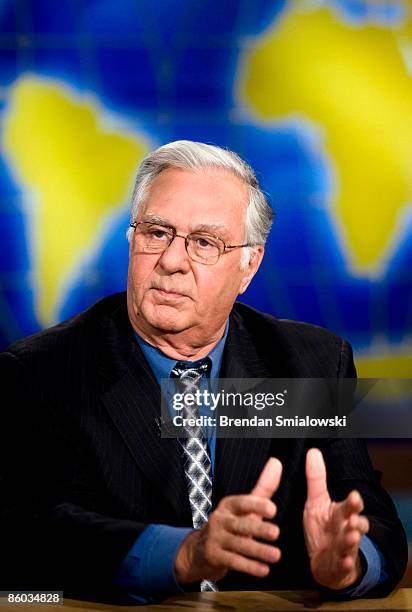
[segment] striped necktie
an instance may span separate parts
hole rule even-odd
[[[199,529],[207,522],[212,505],[212,475],[211,462],[207,442],[200,426],[188,427],[184,427],[188,436],[179,440],[182,450],[182,455],[194,528]],[[195,394],[199,387],[201,378],[210,372],[211,363],[209,358],[196,362],[190,366],[184,362],[177,362],[171,372],[171,377],[177,379],[184,395],[189,394]],[[197,406],[186,405],[183,397],[183,418],[198,418],[199,414]],[[203,580],[200,585],[201,591],[217,591],[218,589],[214,582],[207,580]]]

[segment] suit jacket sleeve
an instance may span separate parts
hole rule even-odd
[[[66,595],[72,592],[77,595],[90,596],[95,589],[99,594],[106,585],[111,592],[114,575],[124,557],[146,525],[124,518],[113,516],[107,503],[107,513],[102,512],[102,503],[98,499],[97,486],[101,475],[94,471],[89,440],[79,438],[78,431],[71,431],[70,421],[61,422],[52,405],[47,405],[28,367],[12,353],[2,353],[0,359],[3,385],[2,428],[3,435],[0,447],[0,480],[2,495],[0,530],[2,549],[0,572],[3,588],[14,589],[21,588],[64,589]]]
[[[327,467],[329,492],[333,500],[338,501],[343,500],[354,488],[360,492],[364,501],[365,507],[363,512],[368,518],[370,525],[369,538],[378,545],[384,556],[387,564],[388,578],[384,583],[378,585],[368,593],[368,597],[387,595],[397,584],[405,571],[407,560],[407,544],[404,529],[398,517],[392,499],[380,484],[381,473],[373,469],[364,440],[348,439],[321,440],[320,443]],[[342,377],[354,377],[356,373],[353,363],[352,350],[348,342],[343,342],[342,346],[340,367],[338,375]]]

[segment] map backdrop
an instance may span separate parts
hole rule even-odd
[[[253,164],[277,214],[262,268],[243,300],[278,317],[308,321],[333,330],[352,342],[361,376],[412,377],[412,2],[372,0],[179,0],[85,0],[1,0],[0,5],[0,104],[2,155],[0,163],[0,347],[72,315],[107,294],[125,289],[128,248],[125,236],[129,218],[128,203],[136,166],[146,151],[171,140],[189,138],[232,148]]]

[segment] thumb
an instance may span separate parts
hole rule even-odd
[[[308,501],[314,501],[325,496],[329,497],[327,486],[327,479],[326,468],[322,454],[320,450],[316,448],[313,448],[308,451],[306,458],[306,471],[307,485]]]
[[[280,482],[282,471],[282,464],[277,458],[271,457],[267,462],[261,473],[255,486],[250,493],[253,495],[270,499],[278,489]]]

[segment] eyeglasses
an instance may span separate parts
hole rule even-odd
[[[185,247],[188,255],[193,261],[208,265],[213,265],[217,263],[221,255],[227,254],[233,249],[253,246],[249,244],[233,245],[227,245],[221,238],[202,232],[194,232],[185,236],[177,234],[176,228],[152,223],[153,222],[134,222],[129,225],[135,229],[136,245],[139,252],[156,254],[164,252],[170,245],[176,236],[185,239]]]

